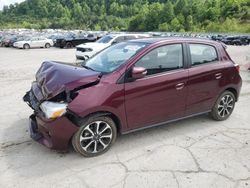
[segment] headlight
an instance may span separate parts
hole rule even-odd
[[[61,103],[45,101],[46,102],[43,102],[40,106],[41,109],[44,113],[47,119],[51,118],[53,119],[59,117],[65,114],[66,113],[66,109],[68,104],[66,103]]]

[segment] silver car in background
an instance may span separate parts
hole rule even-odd
[[[45,38],[46,37],[29,37],[31,38],[27,38],[21,41],[15,42],[13,45],[14,47],[19,48],[25,49],[36,48],[51,48],[49,47],[53,46],[53,40]]]

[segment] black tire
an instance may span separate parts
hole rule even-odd
[[[26,44],[23,45],[23,49],[30,49],[30,45],[26,43]]]
[[[113,120],[110,118],[106,116],[93,116],[89,118],[88,119],[88,120],[83,122],[80,128],[74,135],[72,139],[72,143],[73,147],[77,152],[86,157],[92,157],[100,155],[108,151],[115,141],[117,136],[117,129],[115,124]],[[97,130],[98,125],[99,129]]]
[[[236,99],[235,95],[232,92],[228,91],[224,91],[217,100],[215,104],[212,109],[211,113],[210,114],[213,119],[217,121],[222,121],[227,119],[232,113],[234,109],[235,105]]]
[[[48,43],[46,43],[45,46],[45,48],[50,48],[52,46]]]
[[[71,42],[67,42],[66,44],[66,48],[72,48],[73,46]]]

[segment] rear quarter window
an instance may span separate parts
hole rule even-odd
[[[124,36],[120,36],[118,37],[113,41],[117,43],[122,42],[126,39],[125,38]]]
[[[218,56],[216,48],[214,46],[203,44],[189,44],[190,52],[191,56],[191,60],[192,66],[194,66],[209,63],[213,62],[218,61]]]

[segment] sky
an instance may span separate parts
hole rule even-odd
[[[0,0],[0,9],[1,11],[4,5],[9,5],[17,2],[18,3],[22,2],[23,1],[25,0]]]

